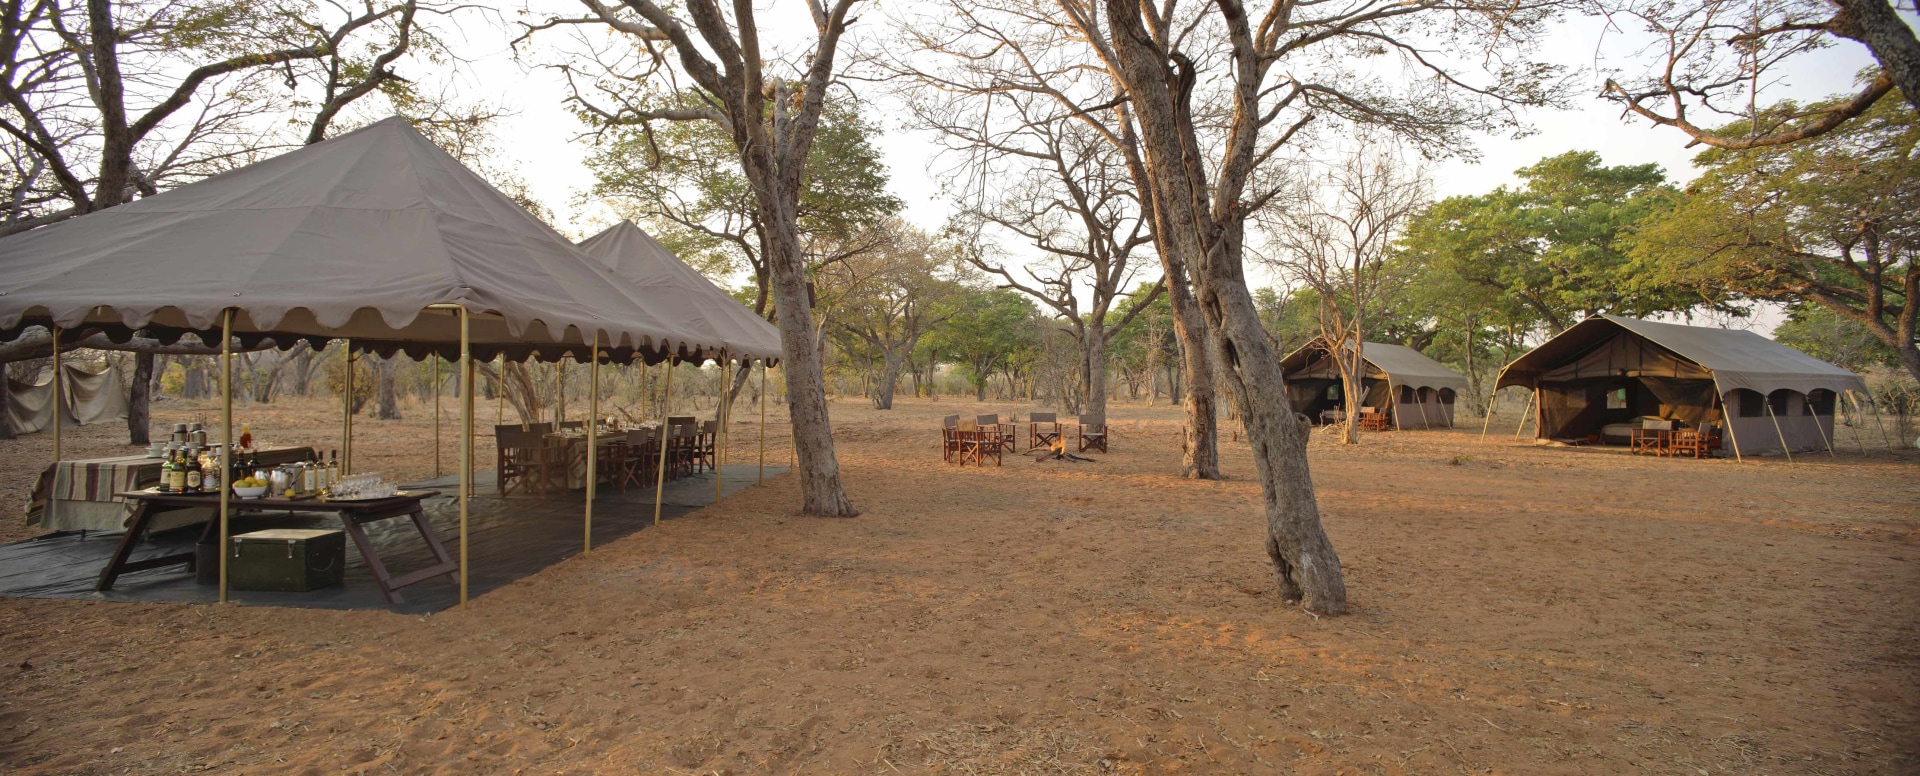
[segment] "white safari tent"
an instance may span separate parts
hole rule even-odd
[[[1362,405],[1388,414],[1395,429],[1453,427],[1457,396],[1469,386],[1467,378],[1408,346],[1366,341],[1360,351],[1364,368]],[[1317,337],[1282,359],[1282,367],[1294,409],[1319,424],[1343,407],[1341,375],[1326,339]]]
[[[1837,400],[1849,392],[1866,392],[1862,377],[1752,332],[1656,322],[1603,314],[1580,322],[1504,367],[1495,387],[1519,386],[1529,389],[1537,439],[1624,444],[1645,419],[1673,420],[1687,427],[1712,426],[1724,429],[1727,444],[1739,454],[1831,449]]]

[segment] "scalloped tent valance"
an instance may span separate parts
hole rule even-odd
[[[555,359],[567,352],[582,357],[595,333],[611,359],[705,358],[729,346],[646,303],[645,294],[530,214],[396,116],[331,139],[147,198],[0,240],[0,339],[34,324],[97,330],[122,341],[139,329],[166,339],[191,331],[217,334],[223,310],[236,309],[235,331],[244,340],[271,339],[284,346],[300,339],[346,338],[376,352],[457,354],[458,324],[452,313],[429,314],[433,304],[461,304],[471,312],[475,356]]]

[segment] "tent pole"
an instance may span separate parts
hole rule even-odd
[[[1491,419],[1493,414],[1493,407],[1498,394],[1498,389],[1495,389],[1492,396],[1489,397],[1485,413],[1485,419],[1483,423],[1483,430],[1481,436],[1481,440],[1485,439],[1490,428]]]
[[[656,484],[656,499],[654,514],[654,524],[659,526],[663,501],[664,475],[669,455],[668,442],[668,434],[671,430],[669,423],[669,405],[673,359],[670,352],[664,363],[665,372],[663,394],[660,411],[661,423],[657,436],[658,464]]]
[[[345,365],[346,366],[344,379],[342,448],[341,472],[343,476],[352,473],[352,426],[355,361],[350,339],[346,339]]]
[[[473,378],[474,372],[471,352],[469,311],[463,305],[458,308],[460,328],[460,356],[463,380],[462,401],[461,471],[459,496],[459,603],[463,608],[469,597],[468,563],[469,559],[469,528],[470,498],[472,493],[474,432],[473,423]]]
[[[1415,395],[1416,401],[1422,415],[1423,423],[1423,428],[1429,429],[1433,428],[1431,421],[1424,408],[1424,398],[1416,388]]]
[[[715,503],[721,499],[723,490],[721,475],[721,464],[724,459],[728,406],[727,398],[731,380],[730,367],[730,359],[724,349],[719,358],[721,380],[719,385],[718,404],[716,411],[716,432],[714,442],[714,461]]]
[[[1817,432],[1821,435],[1830,458],[1835,458],[1832,442],[1821,423],[1816,407],[1811,406],[1810,398],[1803,395],[1803,399],[1808,400],[1810,413]],[[1837,417],[1838,401],[1837,395],[1835,413],[1830,413],[1830,417]]]
[[[590,414],[587,424],[587,453],[584,525],[584,543],[583,554],[592,552],[592,527],[593,505],[597,490],[597,430],[599,411],[599,393],[598,386],[600,353],[599,348],[600,333],[596,329],[590,351],[590,387],[589,398]]]
[[[1884,422],[1881,417],[1881,413],[1875,400],[1873,406],[1876,425],[1878,427],[1883,438],[1883,442],[1886,446],[1889,452],[1893,452],[1894,448],[1890,437],[1887,433]],[[1868,399],[1872,400],[1871,394]]]
[[[63,396],[62,385],[62,359],[59,345],[60,327],[49,324],[52,347],[52,395],[53,399],[52,428],[53,458],[56,464],[62,459]]]
[[[1864,456],[1865,450],[1861,429],[1864,423],[1863,413],[1857,396],[1854,391],[1849,390],[1842,393],[1843,397],[1852,401],[1854,405],[1854,410],[1849,425],[1853,430],[1859,452]]]
[[[757,484],[764,484],[766,419],[766,403],[767,365],[763,356],[761,370],[761,389],[759,393],[760,414],[759,437],[759,470]]]
[[[439,374],[439,357],[436,353],[430,356],[432,367],[432,386],[434,402],[434,475],[437,479],[442,475],[441,452],[441,404]]]
[[[495,386],[497,403],[496,412],[496,426],[504,424],[504,397],[505,393],[504,368],[505,363],[504,352],[499,355],[500,367],[496,372]]]
[[[1733,446],[1737,462],[1744,462],[1733,423],[1734,415],[1729,410],[1724,399],[1724,394],[1720,394],[1719,402],[1721,406],[1723,418],[1726,422],[1728,437]],[[1716,380],[1715,388],[1717,395],[1720,390]]]
[[[1523,407],[1520,421],[1512,438],[1516,441],[1520,439],[1525,427],[1526,422],[1533,407],[1539,390],[1537,386],[1528,393],[1527,401]]]
[[[231,337],[233,310],[229,307],[223,313],[221,361],[222,367],[222,424],[223,434],[221,488],[219,495],[218,534],[218,578],[219,582],[218,601],[225,604],[228,600],[228,562],[230,535],[230,495],[232,488],[233,435],[232,430],[232,401],[231,397],[232,369]]]
[[[1770,396],[1766,398],[1766,405],[1769,418],[1776,431],[1777,436],[1782,446],[1782,450],[1786,457],[1789,464],[1793,462],[1790,448],[1786,441],[1772,406]]]

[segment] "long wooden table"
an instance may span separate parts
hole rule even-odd
[[[330,513],[340,518],[345,531],[365,560],[390,604],[404,603],[399,589],[444,575],[453,580],[459,565],[442,545],[425,516],[420,502],[439,494],[438,490],[404,491],[392,497],[371,500],[327,501],[316,498],[291,499],[279,497],[229,500],[231,513],[295,512]],[[217,494],[177,494],[143,490],[116,494],[136,504],[125,534],[96,584],[96,591],[111,590],[117,577],[124,573],[185,563],[193,571],[196,557],[189,552],[129,562],[130,555],[148,529],[155,516],[174,510],[218,508]],[[401,517],[409,518],[438,562],[425,568],[394,576],[387,568],[361,526],[367,523]],[[218,535],[218,514],[203,529],[201,544]]]

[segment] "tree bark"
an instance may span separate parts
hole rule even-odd
[[[1902,19],[1889,0],[1832,0],[1841,10],[1832,23],[1834,34],[1861,42],[1870,50],[1880,65],[1916,112],[1920,115],[1920,39]]]
[[[401,415],[398,405],[398,396],[395,360],[399,355],[389,358],[374,357],[374,370],[376,378],[377,402],[374,417],[381,420],[400,420]]]
[[[1310,610],[1337,615],[1346,611],[1346,593],[1339,559],[1321,524],[1306,453],[1309,427],[1291,410],[1280,365],[1245,282],[1242,249],[1244,219],[1235,190],[1213,211],[1205,199],[1212,190],[1198,146],[1188,134],[1195,118],[1183,99],[1191,92],[1184,85],[1178,102],[1170,82],[1178,77],[1144,25],[1139,0],[1104,0],[1105,11],[1124,86],[1137,114],[1155,198],[1161,200],[1172,245],[1192,261],[1193,285],[1214,355],[1232,388],[1260,476],[1268,528],[1267,548],[1281,596]],[[1236,83],[1235,140],[1258,115],[1257,83]],[[1244,77],[1253,54],[1236,46],[1234,53]],[[1220,175],[1243,179],[1251,170],[1228,167]],[[1233,164],[1251,165],[1250,155],[1230,158]]]
[[[150,444],[150,411],[156,355],[149,353],[136,353],[134,370],[130,380],[127,424],[130,445],[141,446]]]
[[[1107,379],[1105,359],[1105,335],[1089,329],[1083,336],[1083,366],[1086,378],[1085,382],[1086,398],[1084,404],[1084,413],[1104,420],[1107,414]]]
[[[1185,262],[1163,253],[1163,267],[1167,273],[1167,287],[1176,337],[1181,343],[1183,389],[1173,388],[1174,401],[1182,404],[1184,417],[1183,460],[1183,478],[1209,480],[1223,479],[1219,467],[1217,413],[1217,403],[1207,340],[1207,325],[1189,286]]]
[[[787,393],[797,471],[801,487],[803,515],[851,517],[859,515],[845,493],[832,441],[821,349],[816,346],[812,312],[807,303],[805,260],[797,235],[797,224],[792,197],[769,191],[757,198],[768,238],[765,253],[770,266],[782,340]],[[757,191],[776,183],[772,170],[762,170],[751,150],[742,153],[748,180],[762,182]]]
[[[883,362],[881,374],[875,383],[872,400],[876,410],[888,410],[892,409],[894,395],[897,387],[898,377],[905,359],[888,353]]]

